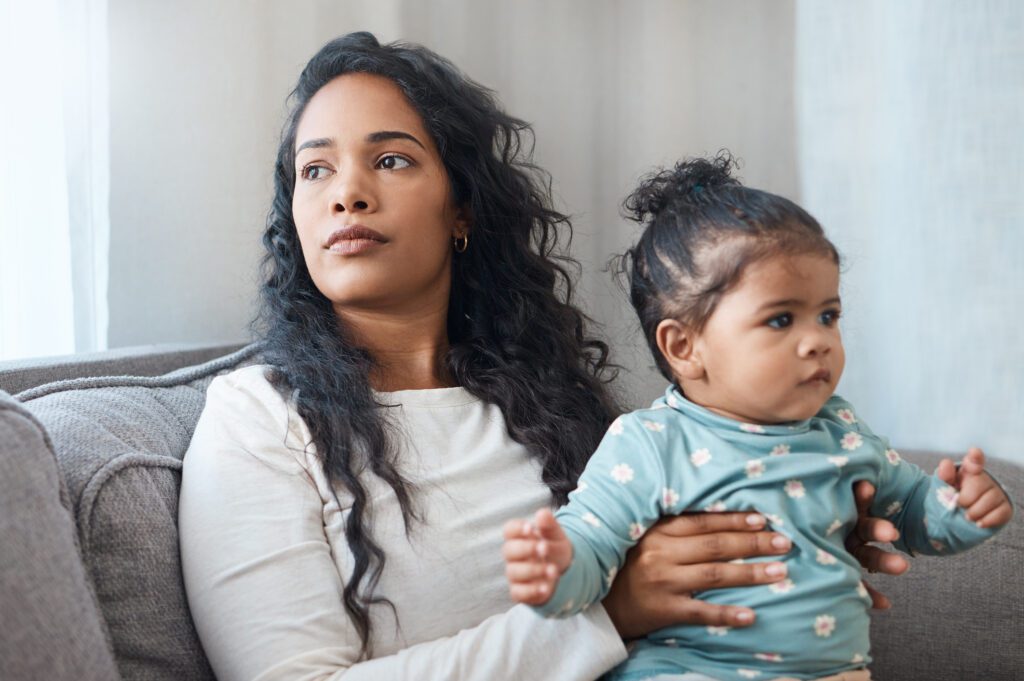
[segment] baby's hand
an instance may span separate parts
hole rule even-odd
[[[966,509],[966,516],[981,528],[998,527],[1009,521],[1012,516],[1012,508],[1008,498],[1001,488],[984,470],[985,456],[979,448],[970,448],[958,471],[952,460],[947,458],[941,461],[937,470],[938,477],[959,491],[959,505]]]
[[[545,508],[536,512],[534,523],[518,520],[510,521],[505,525],[503,554],[506,560],[506,570],[511,598],[515,601],[533,605],[542,605],[548,601],[561,575],[570,565],[573,553],[572,544],[550,510]]]

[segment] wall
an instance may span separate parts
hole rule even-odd
[[[293,3],[185,0],[172,4],[110,0],[112,131],[110,345],[241,339],[253,311],[258,240],[270,198],[272,165],[287,95],[305,61],[327,40],[350,30],[371,29],[382,40],[405,39],[426,44],[453,60],[475,79],[496,90],[509,111],[535,124],[537,161],[551,172],[560,208],[576,217],[573,253],[583,262],[582,301],[615,343],[618,359],[631,370],[621,383],[632,400],[647,401],[662,389],[643,341],[634,334],[634,314],[604,268],[609,256],[626,248],[635,231],[620,218],[618,206],[638,177],[656,164],[729,146],[746,161],[743,174],[751,183],[791,195],[797,187],[793,122],[793,4],[752,5],[738,1],[708,3],[591,1],[487,3],[464,0],[441,2],[327,2]]]
[[[560,2],[413,1],[276,3],[269,0],[159,3],[111,0],[111,220],[110,345],[243,339],[253,311],[260,234],[270,199],[272,165],[288,92],[306,60],[327,40],[350,30],[369,29],[384,41],[401,38],[424,43],[459,64],[471,77],[496,90],[510,112],[535,123],[537,161],[552,173],[558,206],[575,216],[574,254],[583,262],[582,303],[600,324],[627,370],[619,384],[632,405],[646,402],[663,389],[628,304],[603,267],[632,241],[636,230],[619,216],[619,204],[643,172],[681,157],[729,148],[745,162],[740,174],[747,183],[795,198],[817,215],[847,257],[843,288],[849,367],[839,390],[899,446],[960,450],[975,442],[999,456],[1024,460],[1023,352],[1018,311],[1024,307],[1024,241],[1017,226],[1023,208],[1024,139],[1017,129],[1024,118],[1024,7],[994,0],[967,8],[947,1],[939,12],[929,3],[845,5],[810,2],[564,0]]]

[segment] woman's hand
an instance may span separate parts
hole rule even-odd
[[[849,553],[855,557],[868,572],[900,575],[909,568],[909,563],[903,556],[871,546],[868,542],[890,542],[899,538],[899,533],[890,521],[869,516],[868,513],[875,496],[876,489],[869,481],[863,480],[854,484],[854,494],[858,515],[858,520],[853,532],[846,538],[845,545]],[[876,609],[888,609],[892,605],[887,597],[865,582],[866,587],[872,599],[872,607]]]
[[[624,563],[603,603],[622,639],[634,638],[673,624],[682,623],[742,627],[752,624],[756,615],[750,608],[710,604],[693,597],[694,592],[715,588],[766,584],[786,578],[786,565],[781,562],[734,563],[727,562],[748,557],[786,554],[791,546],[790,540],[781,534],[763,531],[766,525],[765,517],[757,513],[696,513],[664,518],[649,529],[639,543],[628,552]]]
[[[657,629],[679,623],[740,627],[750,626],[756,616],[751,608],[710,604],[693,597],[695,592],[715,588],[753,586],[783,580],[786,575],[786,565],[780,562],[730,563],[741,558],[786,554],[790,548],[790,540],[781,534],[765,531],[766,521],[759,513],[696,513],[664,518],[651,528],[629,553],[603,604],[623,639],[639,637]],[[853,533],[846,540],[846,547],[869,572],[900,575],[910,567],[905,557],[871,546],[870,542],[891,542],[900,535],[891,522],[867,515],[875,494],[875,487],[866,481],[860,481],[853,487],[859,517]],[[891,604],[884,595],[865,583],[876,609],[887,609]]]

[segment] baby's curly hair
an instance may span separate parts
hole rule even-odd
[[[769,256],[819,254],[831,258],[839,266],[840,255],[815,218],[793,202],[778,195],[743,186],[732,172],[739,164],[728,151],[722,150],[713,158],[690,158],[644,177],[635,191],[622,202],[626,216],[645,227],[637,243],[618,259],[617,272],[628,280],[630,297],[659,370],[669,381],[675,381],[669,366],[657,347],[656,328],[663,319],[675,319],[700,333],[722,297],[738,283],[746,267]]]

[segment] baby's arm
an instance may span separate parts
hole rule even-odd
[[[893,522],[901,536],[894,544],[904,552],[937,555],[964,551],[987,540],[1011,515],[1009,502],[1002,490],[984,470],[984,458],[980,451],[972,448],[958,474],[951,460],[943,460],[935,474],[930,476],[914,465],[902,460],[893,449],[886,451],[887,462],[883,464],[874,510]],[[965,513],[968,504],[972,508]]]
[[[571,564],[573,553],[572,543],[550,510],[545,508],[538,510],[533,523],[521,520],[509,521],[504,528],[505,543],[503,549],[511,598],[516,602],[534,605],[542,605],[550,599],[560,577]]]
[[[604,597],[627,552],[662,514],[666,489],[662,455],[681,446],[665,423],[666,415],[646,412],[621,416],[611,427],[589,462],[567,504],[549,522],[546,511],[541,512],[524,536],[522,523],[506,525],[506,557],[512,598],[533,604],[543,616],[558,617],[573,614]],[[672,492],[675,513],[683,509],[681,495]],[[538,548],[547,555],[536,556]]]

